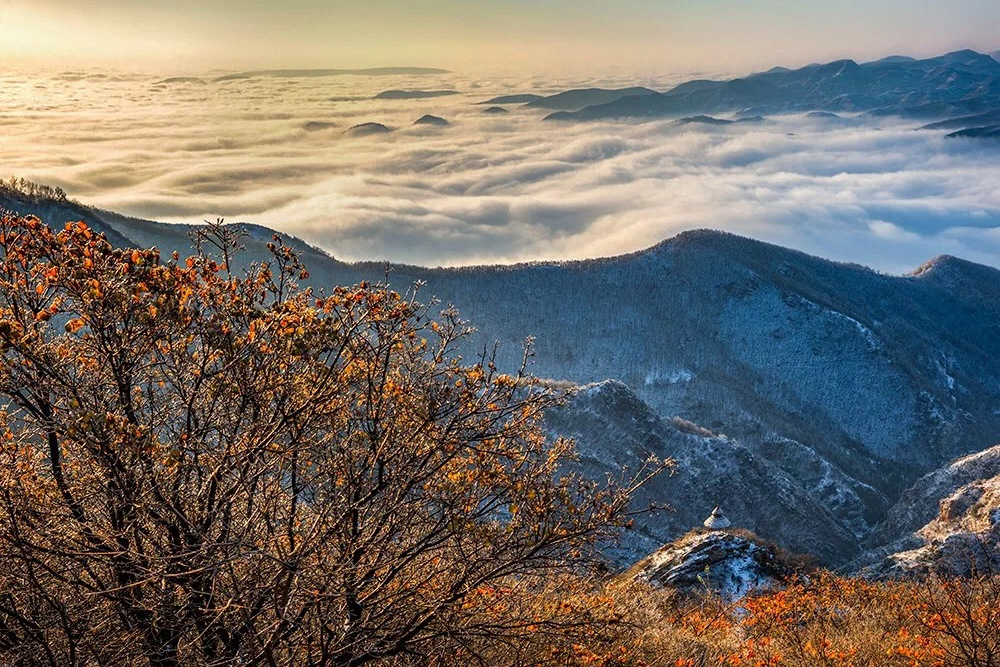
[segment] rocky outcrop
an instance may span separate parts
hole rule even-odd
[[[962,458],[947,466],[924,477],[906,492],[872,536],[873,543],[882,543],[860,559],[853,568],[868,576],[876,578],[925,574],[931,572],[964,576],[976,572],[1000,572],[1000,445],[983,452]]]
[[[1000,476],[1000,444],[981,452],[962,457],[947,465],[924,476],[904,492],[885,517],[875,528],[867,542],[870,547],[884,546],[916,533],[939,516],[948,497],[958,492],[965,486]]]
[[[627,574],[631,577],[646,580],[658,585],[673,588],[684,594],[715,593],[730,601],[738,600],[754,590],[766,590],[780,587],[797,573],[785,562],[774,547],[768,545],[750,533],[723,531],[708,531],[688,534],[675,542],[666,545],[635,565]]]

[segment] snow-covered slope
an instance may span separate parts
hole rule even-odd
[[[906,490],[873,532],[868,541],[873,546],[884,545],[918,531],[936,517],[939,513],[942,501],[967,485],[1000,476],[1000,444],[983,451],[960,458],[949,464],[922,477],[913,486]]]
[[[862,519],[871,502],[884,509],[887,503],[876,491],[865,487],[825,462],[817,462],[796,452],[789,452],[786,462],[810,471],[814,466],[823,470],[822,475],[793,475],[751,447],[678,418],[660,418],[625,385],[615,380],[583,387],[568,405],[550,413],[547,425],[554,434],[572,438],[578,443],[580,471],[595,478],[617,474],[624,466],[635,471],[650,454],[677,460],[676,473],[657,477],[637,495],[636,507],[668,504],[671,510],[637,518],[636,529],[613,554],[622,566],[699,526],[717,504],[722,506],[735,527],[749,529],[796,552],[810,552],[829,564],[838,564],[856,555],[860,536],[870,528]]]

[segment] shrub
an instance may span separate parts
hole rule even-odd
[[[437,655],[468,662],[517,646],[516,655],[544,640],[551,651],[561,646],[554,638],[596,633],[615,618],[583,609],[567,595],[552,603],[527,604],[558,579],[586,566],[595,546],[626,523],[632,491],[662,467],[656,462],[634,479],[602,485],[562,471],[573,444],[547,440],[540,425],[543,410],[559,397],[538,387],[525,370],[503,375],[488,357],[467,365],[453,351],[467,330],[452,310],[433,320],[415,298],[365,283],[320,295],[295,284],[306,273],[292,251],[274,239],[272,263],[251,266],[245,274],[230,269],[237,238],[219,224],[202,231],[195,256],[163,260],[155,249],[118,249],[78,222],[57,233],[33,218],[7,217],[0,223],[0,391],[8,402],[0,432],[0,663],[63,665],[359,665]]]

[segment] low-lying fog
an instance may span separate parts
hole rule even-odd
[[[31,75],[0,72],[0,161],[5,172],[60,187],[82,202],[144,218],[189,223],[219,217],[263,224],[304,238],[343,259],[381,259],[434,266],[596,257],[638,250],[685,229],[704,227],[724,229],[841,260],[860,262],[888,272],[908,272],[933,255],[947,253],[1000,267],[1000,142],[945,138],[946,131],[918,131],[921,121],[855,118],[825,119],[785,116],[724,127],[663,121],[567,124],[542,121],[547,111],[506,104],[507,114],[486,114],[479,103],[500,94],[555,92],[581,86],[668,88],[682,78],[569,81],[505,78],[474,80],[455,75],[297,78],[261,77],[214,82],[213,76],[164,83],[157,77],[88,72]],[[416,99],[372,100],[387,90],[456,91],[461,94]],[[351,126],[368,122],[385,124],[391,133],[345,133]],[[413,124],[426,113],[446,119],[448,126]]]

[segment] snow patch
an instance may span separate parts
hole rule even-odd
[[[949,374],[947,366],[939,360],[935,360],[935,364],[939,372],[943,377],[947,388],[952,392],[956,386],[956,381],[954,377]],[[946,357],[944,361],[950,362],[952,361]]]
[[[822,306],[798,294],[796,299],[816,312],[823,313],[853,325],[862,336],[870,348],[875,351],[881,351],[883,348],[883,343],[873,331],[859,321],[841,312],[828,308]]]
[[[647,374],[644,379],[644,385],[648,387],[665,384],[671,384],[686,383],[692,381],[696,375],[692,371],[685,369],[668,371],[652,371]]]

